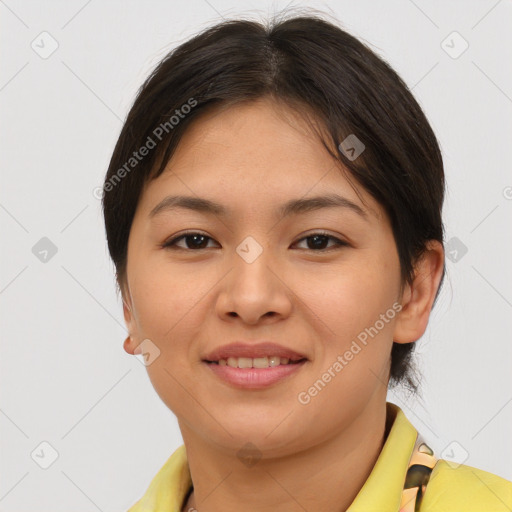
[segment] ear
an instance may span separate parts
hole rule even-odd
[[[442,243],[436,240],[429,240],[426,249],[415,265],[415,275],[412,285],[407,284],[402,295],[402,309],[396,318],[393,341],[400,343],[409,343],[418,340],[425,332],[433,303],[442,277],[444,266],[444,249]]]
[[[132,355],[140,353],[140,349],[137,349],[138,345],[132,334],[135,330],[135,320],[133,310],[131,294],[129,290],[128,286],[120,286],[121,293],[123,304],[123,314],[129,333],[123,344],[123,348],[127,353]]]

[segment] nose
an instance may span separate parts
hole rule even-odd
[[[291,298],[293,294],[289,286],[280,274],[279,267],[271,258],[267,257],[264,252],[253,262],[249,263],[236,254],[233,267],[223,281],[224,287],[218,297],[216,306],[218,315],[225,320],[237,318],[247,324],[253,325],[263,322],[276,322],[290,315],[292,308]]]

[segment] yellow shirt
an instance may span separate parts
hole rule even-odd
[[[415,512],[512,512],[512,482],[491,473],[465,465],[457,465],[442,459],[438,460],[400,408],[387,401],[387,413],[393,422],[381,452],[367,480],[346,512],[413,512],[419,494],[419,507]],[[180,512],[192,484],[185,447],[181,445],[168,459],[153,479],[144,495],[128,512]],[[418,480],[422,478],[427,478],[426,486],[418,490]]]

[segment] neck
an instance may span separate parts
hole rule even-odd
[[[330,438],[297,453],[293,453],[285,457],[273,458],[263,456],[257,463],[250,467],[244,466],[233,453],[215,446],[180,423],[180,427],[186,447],[188,462],[194,488],[181,511],[214,512],[227,512],[243,510],[247,512],[272,512],[278,508],[281,512],[295,512],[301,510],[346,511],[364,484],[375,464],[380,453],[392,423],[386,416],[385,401],[377,406],[371,402],[345,430]]]

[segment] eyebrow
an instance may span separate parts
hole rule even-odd
[[[283,218],[292,215],[296,215],[325,208],[330,208],[335,207],[348,209],[354,212],[366,220],[368,220],[368,215],[366,211],[358,205],[350,200],[337,194],[328,194],[307,198],[301,198],[288,201],[279,208],[276,213],[278,218]],[[170,211],[177,208],[185,208],[193,211],[225,217],[230,214],[229,210],[223,205],[214,201],[205,198],[179,195],[175,196],[167,196],[150,211],[149,216],[150,219],[165,211]]]

